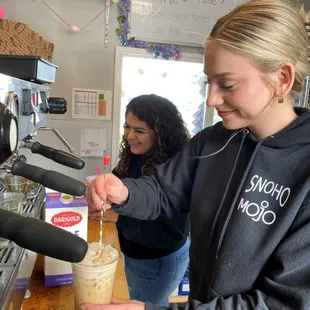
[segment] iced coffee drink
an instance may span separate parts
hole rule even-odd
[[[75,301],[75,309],[79,310],[82,303],[110,304],[111,302],[113,288],[116,268],[119,256],[119,251],[111,245],[103,244],[100,253],[99,250],[99,243],[91,243],[89,246],[88,251],[82,262],[72,264],[74,293]]]

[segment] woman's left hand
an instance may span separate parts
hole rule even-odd
[[[137,301],[125,300],[120,300],[113,298],[112,299],[112,303],[109,305],[99,305],[86,303],[81,306],[81,310],[144,310],[145,306],[145,303]]]

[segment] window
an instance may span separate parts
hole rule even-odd
[[[156,59],[150,54],[143,50],[133,48],[117,47],[115,61],[115,83],[113,109],[112,166],[115,166],[118,160],[117,155],[119,143],[123,133],[123,125],[125,121],[125,109],[130,100],[138,95],[155,93],[154,94],[165,97],[174,103],[180,112],[192,136],[203,129],[206,125],[210,125],[211,115],[205,108],[205,96],[206,92],[205,77],[203,71],[203,55],[199,54],[183,54],[182,60],[176,61],[172,60]]]

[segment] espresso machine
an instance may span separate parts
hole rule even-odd
[[[70,154],[36,142],[32,142],[32,134],[41,130],[52,130],[65,144],[72,153],[72,149],[58,131],[46,126],[49,120],[49,113],[62,113],[67,109],[59,98],[50,98],[50,90],[48,86],[0,74],[0,172],[22,176],[41,185],[37,189],[36,198],[28,199],[23,208],[23,214],[19,214],[0,209],[0,237],[11,240],[8,247],[0,250],[0,310],[20,310],[22,305],[35,263],[37,257],[37,253],[70,262],[80,262],[84,257],[87,250],[87,243],[81,238],[41,220],[41,216],[45,199],[45,187],[76,196],[85,195],[85,184],[63,174],[27,164],[25,157],[18,152],[20,148],[28,148],[36,156],[42,156],[66,166],[76,169],[83,169],[84,161]],[[0,185],[0,193],[5,192],[5,187]]]

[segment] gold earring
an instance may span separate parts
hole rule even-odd
[[[278,103],[281,104],[284,102],[284,98],[281,96],[279,96],[278,99]]]

